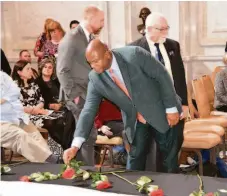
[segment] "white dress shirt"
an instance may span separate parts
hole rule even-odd
[[[119,66],[115,57],[113,53],[112,54],[113,58],[112,61],[111,68],[116,77],[126,86],[123,79],[121,72],[119,68]],[[76,147],[80,148],[83,143],[84,141],[85,143],[85,138],[79,137],[74,137],[73,142],[72,140],[72,145],[70,145]],[[178,112],[177,108],[175,107],[171,107],[173,108],[166,108],[166,113],[174,113]],[[112,79],[111,75],[109,71],[109,69],[107,70],[106,71],[110,77]]]
[[[86,28],[85,27],[84,23],[82,22],[81,21],[80,25],[84,32],[88,42],[90,41],[90,36],[89,38],[90,34]]]
[[[163,58],[165,65],[165,67],[171,78],[174,84],[174,82],[172,72],[170,61],[168,56],[167,52],[163,43],[159,43],[159,48]],[[153,56],[158,60],[159,60],[158,57],[158,52],[156,46],[153,44],[155,44],[152,40],[151,41],[147,35],[146,34],[146,39],[148,43],[152,56]]]
[[[0,122],[8,122],[13,123],[19,125],[20,123],[20,121],[22,121],[26,124],[30,123],[29,122],[29,116],[24,111],[24,109],[21,102],[19,98],[21,94],[20,93],[20,89],[12,79],[10,76],[5,73],[1,71],[0,70],[1,86],[1,92],[0,97],[1,101],[3,99],[7,101],[2,104],[0,104],[1,115],[0,118]]]

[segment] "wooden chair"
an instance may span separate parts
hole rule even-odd
[[[185,151],[192,151],[196,153],[198,157],[199,165],[199,175],[203,176],[203,166],[201,150],[205,149],[209,149],[210,151],[210,161],[212,164],[216,164],[216,147],[220,144],[222,140],[220,136],[220,135],[216,134],[217,131],[219,134],[223,134],[224,133],[224,129],[222,127],[214,125],[212,126],[202,124],[199,126],[193,126],[191,125],[185,126],[184,133],[184,141],[182,146],[182,150]]]
[[[213,96],[212,89],[211,91],[210,89],[208,94],[208,90],[206,90],[204,83],[210,84],[206,86],[206,87],[211,86],[209,81],[209,77],[205,76],[204,76],[200,78],[192,81],[192,84],[195,96],[198,109],[200,117],[200,119],[196,119],[196,121],[201,121],[199,122],[194,122],[196,123],[200,123],[202,121],[205,123],[212,125],[217,125],[222,127],[226,130],[224,131],[227,132],[227,117],[226,113],[219,112],[218,115],[213,115],[215,114],[212,110],[211,104],[209,100],[212,100],[214,99],[212,98],[209,99],[209,96]],[[225,152],[226,148],[225,150],[225,135],[223,135],[223,151]],[[211,87],[210,87],[208,88],[213,88]],[[226,156],[223,157],[226,158]]]
[[[1,162],[6,162],[6,161],[10,163],[12,160],[13,155],[13,151],[10,150],[10,153],[9,158],[10,159],[6,160],[6,155],[5,150],[7,150],[3,147],[1,147]]]
[[[203,176],[203,166],[202,159],[201,150],[206,149],[210,149],[210,162],[214,164],[216,164],[216,155],[215,150],[218,145],[222,142],[222,138],[224,134],[224,128],[218,125],[225,123],[225,120],[219,118],[220,122],[218,123],[208,118],[197,119],[193,117],[192,119],[190,115],[189,114],[189,118],[188,118],[184,128],[184,141],[182,147],[182,151],[187,151],[194,152],[197,154],[199,162],[199,174]],[[192,103],[191,91],[189,89],[188,92],[188,96],[189,110],[196,110]],[[205,99],[205,103],[204,107],[206,108],[207,105],[209,105],[209,101]],[[204,104],[203,100],[198,100],[202,102],[198,104]],[[207,116],[205,112],[202,116]],[[209,107],[207,107],[208,111]]]
[[[95,141],[96,146],[100,147],[103,152],[101,156],[100,167],[103,165],[106,155],[107,151],[108,150],[110,157],[110,167],[112,168],[114,167],[113,156],[113,147],[118,145],[122,145],[123,143],[123,139],[120,137],[114,137],[110,139],[106,136],[102,136],[98,135],[97,138],[96,143]]]

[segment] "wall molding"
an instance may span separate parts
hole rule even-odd
[[[224,56],[219,55],[221,56],[204,56],[200,55],[202,56],[183,56],[182,58],[184,62],[189,62],[198,61],[211,62],[222,61],[223,57]]]
[[[197,24],[198,24],[198,29],[199,41],[201,46],[222,46],[225,44],[226,40],[226,38],[216,38],[219,36],[212,37],[208,35],[208,31],[207,10],[207,3],[210,3],[208,2],[198,2],[198,14],[199,12]],[[221,33],[221,29],[214,29],[213,34],[220,33]],[[225,33],[226,31],[226,29],[224,29],[222,33]]]

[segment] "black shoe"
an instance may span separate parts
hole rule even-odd
[[[58,159],[56,163],[59,164],[64,164],[63,158],[59,157],[58,158]]]

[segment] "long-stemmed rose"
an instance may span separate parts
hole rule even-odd
[[[211,193],[213,192],[207,193],[205,193],[204,188],[203,182],[201,177],[197,174],[197,176],[199,179],[199,183],[200,183],[199,187],[199,191],[195,191],[190,194],[189,196],[219,196],[219,193],[217,192]],[[219,191],[221,192],[220,189]]]
[[[139,178],[136,182],[137,183],[132,182],[125,178],[119,175],[114,172],[112,172],[112,174],[125,181],[129,183],[134,186],[136,186],[137,190],[141,193],[148,193],[149,195],[150,196],[164,196],[164,193],[162,189],[159,189],[158,185],[153,185],[149,184],[154,181],[153,180],[146,176],[143,176]]]

